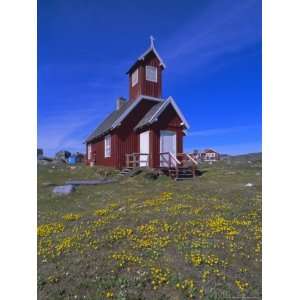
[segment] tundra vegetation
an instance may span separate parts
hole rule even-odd
[[[62,197],[52,194],[53,184],[62,184],[69,179],[93,179],[101,177],[116,177],[115,171],[99,167],[87,167],[81,164],[71,168],[65,165],[38,165],[38,242],[37,246],[38,258],[38,299],[154,299],[222,299],[250,297],[254,299],[261,299],[261,155],[254,155],[226,159],[212,164],[200,164],[202,175],[190,181],[176,182],[165,176],[161,176],[152,181],[141,173],[134,177],[124,177],[117,183],[94,186],[79,186],[73,194]],[[247,187],[246,183],[253,183],[252,187]]]

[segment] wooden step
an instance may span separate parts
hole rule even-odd
[[[174,180],[176,181],[180,181],[191,180],[195,177],[175,177]]]
[[[117,175],[122,176],[131,176],[131,177],[136,175],[140,173],[141,171],[141,169],[139,168],[126,168],[122,169],[120,173]]]
[[[193,174],[191,173],[180,173],[176,176],[179,177],[193,177]]]
[[[129,175],[129,174],[132,170],[133,169],[125,168],[123,169],[122,169],[120,173],[118,175],[124,176]]]

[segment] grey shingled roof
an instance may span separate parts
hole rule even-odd
[[[88,137],[85,141],[86,142],[88,142],[99,136],[100,136],[111,129],[112,125],[121,115],[133,102],[134,101],[127,101],[117,110],[114,111],[106,117]]]
[[[151,119],[159,109],[165,102],[160,102],[152,107],[139,122],[135,127],[134,129],[137,130],[138,128],[142,128],[144,126],[148,124]]]

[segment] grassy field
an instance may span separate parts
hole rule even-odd
[[[39,300],[50,299],[152,299],[241,299],[245,297],[261,298],[261,155],[252,155],[232,158],[209,165],[201,165],[202,175],[191,181],[176,182],[162,175],[156,180],[147,179],[143,173],[133,177],[122,178],[120,182],[99,186],[82,186],[69,196],[59,197],[52,194],[53,185],[62,184],[69,179],[93,179],[105,176],[116,177],[115,172],[98,167],[76,166],[75,170],[67,166],[38,166],[38,296]],[[250,182],[254,186],[244,186]]]

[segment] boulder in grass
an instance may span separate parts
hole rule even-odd
[[[56,165],[60,166],[58,165],[63,165],[67,163],[68,162],[64,159],[63,158],[59,159],[55,158],[52,162],[52,164]]]
[[[159,173],[158,171],[149,169],[150,170],[145,171],[144,174],[144,178],[146,179],[155,180],[159,177]]]
[[[72,193],[74,190],[75,192],[75,187],[72,185],[65,185],[61,186],[58,186],[54,187],[54,188],[52,192],[57,195],[63,196],[64,195],[68,195]]]
[[[71,153],[68,151],[63,151],[65,150],[61,151],[60,151],[55,154],[55,159],[58,160],[64,160],[66,163],[67,159],[71,156]]]
[[[38,162],[39,161],[43,160],[46,161],[50,162],[54,159],[41,155],[37,157]]]

